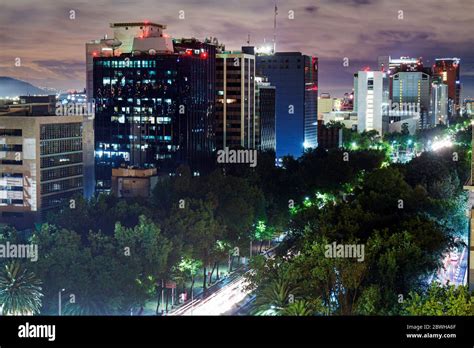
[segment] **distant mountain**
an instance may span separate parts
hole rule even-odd
[[[0,97],[14,97],[22,95],[43,95],[52,94],[44,90],[34,86],[27,82],[12,78],[4,76],[0,76]]]

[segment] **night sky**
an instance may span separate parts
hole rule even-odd
[[[38,86],[62,89],[82,89],[85,85],[85,42],[111,34],[109,22],[138,21],[148,20],[168,26],[167,33],[174,37],[194,37],[201,39],[211,36],[226,44],[227,49],[237,50],[246,43],[249,33],[252,45],[261,45],[265,39],[270,42],[273,36],[274,0],[268,0],[84,0],[74,1],[52,0],[31,1],[27,0],[2,0],[0,7],[0,76],[9,76],[28,81]],[[367,66],[377,68],[377,55],[423,57],[425,64],[431,65],[436,57],[461,57],[461,81],[463,85],[463,96],[474,97],[474,0],[412,0],[408,1],[374,0],[279,0],[278,8],[277,51],[297,51],[318,56],[320,60],[320,92],[329,92],[334,96],[340,96],[352,88],[354,72]],[[16,57],[21,58],[22,67],[14,67]],[[342,66],[344,57],[349,58],[349,67]],[[70,20],[70,10],[75,10],[76,19]],[[178,19],[180,10],[184,11],[185,19]],[[294,20],[288,18],[289,11],[294,11]],[[403,11],[403,19],[399,19],[399,10]]]

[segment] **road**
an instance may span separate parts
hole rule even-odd
[[[444,254],[443,265],[438,271],[436,276],[437,280],[443,284],[447,284],[459,286],[465,284],[467,268],[468,251],[467,247],[463,247],[461,251],[457,250],[453,250]]]
[[[241,268],[234,272],[227,278],[209,288],[205,294],[202,294],[184,304],[178,308],[168,313],[167,315],[174,316],[201,315],[199,316],[232,315],[246,315],[249,313],[254,297],[251,292],[245,289],[246,281],[245,275],[252,270]],[[276,246],[263,253],[268,257],[273,255]]]
[[[231,314],[234,310],[238,309],[238,304],[243,301],[250,293],[244,290],[246,281],[244,276],[246,272],[239,270],[234,273],[220,283],[216,284],[217,286],[210,287],[206,293],[199,296],[191,301],[189,301],[167,315],[175,316],[198,315],[218,315]]]

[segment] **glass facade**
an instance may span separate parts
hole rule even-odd
[[[194,171],[204,170],[214,148],[214,134],[215,46],[196,42],[179,42],[175,44],[176,54],[109,57],[94,57],[93,83],[96,106],[95,134],[96,177],[98,190],[109,190],[111,183],[111,170],[123,164],[145,168],[157,168],[167,171],[172,171],[181,164],[189,164]]]
[[[42,213],[50,209],[60,207],[71,198],[76,195],[83,193],[83,150],[82,127],[82,123],[52,123],[40,125],[40,171],[41,184],[40,188]]]
[[[272,86],[276,86],[276,155],[280,160],[283,156],[291,155],[296,158],[301,156],[305,147],[316,147],[317,143],[317,93],[318,88],[317,59],[313,57],[303,55],[298,52],[285,52],[272,55],[263,55],[257,56],[257,73],[267,77]]]
[[[263,151],[276,151],[275,126],[275,99],[276,89],[273,87],[259,87],[258,99],[259,119],[259,131],[260,149]]]

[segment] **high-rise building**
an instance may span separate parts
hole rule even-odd
[[[431,90],[430,75],[422,71],[398,71],[390,75],[391,81],[391,88],[390,99],[392,103],[390,110],[389,123],[402,121],[409,119],[418,119],[421,128],[425,128],[431,126],[429,117],[431,100],[430,95]]]
[[[212,154],[215,149],[214,135],[215,129],[215,82],[216,46],[193,39],[172,40],[164,31],[167,26],[148,22],[138,23],[116,23],[111,25],[114,30],[114,38],[95,41],[87,45],[88,61],[92,61],[92,95],[96,103],[95,132],[96,176],[98,190],[111,190],[112,169],[122,166],[131,166],[141,168],[157,168],[161,171],[172,172],[181,164],[188,164],[195,175],[210,168]]]
[[[85,167],[94,165],[85,162],[89,157],[84,156],[85,143],[90,141],[90,134],[84,131],[84,116],[58,116],[54,114],[44,115],[39,115],[35,112],[31,113],[31,106],[23,108],[13,108],[9,111],[0,113],[0,151],[4,154],[0,160],[0,222],[15,226],[18,229],[32,228],[34,223],[42,221],[48,211],[71,205],[70,200],[76,195],[84,195],[84,190],[87,183],[85,179]]]
[[[448,86],[438,79],[436,79],[432,82],[431,93],[431,119],[430,123],[433,125],[444,124],[446,125],[448,122]]]
[[[86,134],[83,150],[84,174],[84,196],[87,198],[91,198],[95,193],[95,156],[94,151],[95,147],[94,140],[94,127],[95,105],[93,99],[89,100],[84,92],[67,92],[59,95],[55,105],[55,115],[70,116],[76,115],[79,116],[83,116],[83,133]]]
[[[388,90],[389,92],[389,104],[384,114],[384,131],[398,131],[404,123],[412,125],[413,130],[433,126],[432,122],[430,105],[431,103],[430,95],[431,89],[431,69],[423,67],[422,58],[401,57],[397,59],[386,56],[382,56],[378,58],[379,66],[379,70],[386,72],[389,80]]]
[[[259,120],[258,124],[259,144],[259,149],[262,151],[276,151],[276,112],[275,108],[276,104],[276,88],[266,81],[266,78],[256,77],[256,103],[257,119]]]
[[[360,71],[354,75],[354,97],[358,118],[357,128],[360,133],[367,131],[376,130],[381,136],[383,133],[383,113],[387,103],[388,91],[388,85],[387,76],[384,72],[378,71]]]
[[[441,78],[439,79],[448,86],[448,101],[449,99],[448,109],[449,117],[460,116],[461,105],[460,101],[461,95],[460,70],[460,58],[441,58],[435,60],[435,64],[433,66],[433,76]]]
[[[217,94],[216,117],[217,123],[216,134],[217,148],[219,149],[240,147],[254,149],[258,148],[258,119],[256,118],[255,81],[255,56],[250,53],[225,51],[217,54],[216,70],[217,72]]]
[[[257,73],[268,77],[269,81],[276,89],[276,155],[278,159],[289,154],[295,157],[300,157],[305,148],[317,148],[317,107],[318,85],[318,58],[304,55],[299,52],[279,52],[271,55],[257,55]]]

